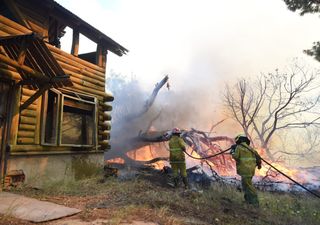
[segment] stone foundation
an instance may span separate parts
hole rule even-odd
[[[10,156],[9,161],[8,159],[7,174],[11,171],[15,171],[22,170],[25,175],[25,183],[34,186],[40,187],[44,184],[49,182],[53,182],[65,180],[76,180],[86,178],[96,174],[103,170],[104,160],[103,152],[99,153],[72,154],[50,155],[14,156]]]

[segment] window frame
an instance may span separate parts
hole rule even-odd
[[[60,129],[59,128],[60,109],[59,109],[61,105],[61,100],[60,96],[61,92],[56,89],[52,88],[45,92],[43,101],[44,103],[42,109],[42,116],[41,123],[42,121],[41,128],[41,145],[48,146],[58,146],[58,134]],[[49,143],[45,141],[46,127],[47,124],[46,124],[48,104],[48,92],[51,91],[57,94],[57,108],[56,110],[57,118],[55,126],[56,124],[56,132],[55,137],[56,135],[55,143]]]
[[[97,147],[98,141],[98,127],[96,126],[98,118],[98,102],[97,97],[90,95],[76,92],[63,89],[58,89],[52,88],[45,92],[45,97],[44,101],[45,103],[43,108],[41,132],[41,144],[45,146],[50,146],[73,147],[86,147],[88,148],[93,147]],[[84,144],[86,145],[78,144],[62,144],[62,127],[63,111],[64,101],[65,97],[89,104],[93,105],[93,113],[92,111],[93,119],[93,131],[92,144]],[[57,119],[56,123],[57,129],[56,134],[56,141],[54,144],[45,142],[45,138],[46,120],[48,104],[48,91],[52,91],[58,95],[57,112]],[[88,98],[92,98],[93,101],[89,101],[81,98],[81,96]],[[76,97],[67,94],[71,94],[72,93],[79,97]]]

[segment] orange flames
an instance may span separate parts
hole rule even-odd
[[[163,143],[155,143],[130,151],[126,153],[126,156],[130,159],[137,162],[146,163],[146,162],[159,157],[169,157],[169,153],[166,149]],[[166,164],[166,162],[162,160],[163,161],[158,161],[153,163],[149,163],[147,164],[152,166],[156,169],[162,169]],[[107,163],[114,164],[112,163],[119,164],[124,164],[126,163],[124,159],[122,158],[115,158],[114,159],[110,159],[106,160]]]
[[[149,161],[155,158],[160,157],[168,157],[169,154],[168,151],[164,151],[162,150],[162,146],[159,144],[153,144],[155,145],[150,145],[139,148],[135,150],[133,150],[125,154],[128,156],[128,157],[136,161]],[[150,163],[154,168],[158,169],[162,169],[165,165],[164,161],[157,161],[159,162]]]
[[[124,164],[125,162],[126,161],[122,158],[119,157],[115,158],[106,160],[107,165],[108,163],[113,164]]]
[[[186,160],[187,168],[198,165],[206,166],[206,167],[211,169],[218,173],[221,176],[236,176],[236,163],[232,158],[230,154],[223,154],[216,157],[205,160],[201,160],[193,159],[187,156],[186,155]],[[138,162],[144,163],[158,157],[169,157],[169,153],[168,148],[165,143],[155,143],[136,149],[126,153],[126,156],[131,159]],[[278,162],[276,163],[272,163],[273,166],[285,174],[297,181],[301,183],[305,183],[313,179],[317,180],[313,175],[305,171],[302,172],[297,169],[291,168],[284,166],[282,162]],[[260,170],[256,169],[256,176],[261,178],[268,177],[269,180],[276,181],[282,181],[288,183],[292,182],[264,163],[262,163],[262,167]],[[152,166],[157,169],[161,169],[169,163],[163,160],[152,163],[147,164]],[[107,163],[125,164],[126,163],[124,159],[119,157],[113,159],[107,160]],[[192,156],[198,158],[202,158],[199,154],[189,148],[188,151]],[[218,153],[217,149],[212,149],[212,151],[207,152],[208,155]],[[264,159],[264,150],[259,148],[258,152]]]

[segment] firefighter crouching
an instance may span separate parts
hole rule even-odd
[[[182,178],[184,185],[187,190],[188,186],[188,182],[187,178],[186,165],[184,152],[186,149],[186,144],[180,136],[182,131],[178,128],[174,128],[172,131],[172,136],[171,136],[169,141],[170,155],[170,163],[173,173],[173,183],[171,180],[168,184],[171,186],[177,187],[178,186],[179,176],[179,171]]]
[[[257,151],[250,146],[250,140],[244,135],[238,135],[235,139],[236,145],[232,146],[231,153],[236,162],[237,174],[241,176],[242,190],[243,188],[245,203],[252,204],[258,206],[259,204],[257,193],[255,188],[252,182],[253,175],[254,177],[256,165],[260,170],[261,166],[261,159]]]

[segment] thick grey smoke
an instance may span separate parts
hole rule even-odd
[[[149,92],[142,88],[137,80],[133,78],[129,80],[122,76],[112,73],[108,82],[108,89],[112,91],[115,98],[113,104],[111,142],[112,149],[107,154],[108,158],[119,156],[120,157],[127,157],[123,154],[138,147],[142,144],[137,138],[141,132],[146,132],[150,130],[157,131],[165,131],[170,130],[174,127],[178,127],[182,129],[189,129],[194,128],[204,130],[209,130],[213,123],[217,121],[216,109],[214,105],[213,87],[207,89],[200,85],[185,85],[185,89],[176,89],[174,84],[171,83],[170,74],[169,77],[169,88],[165,86],[160,90],[154,103],[145,114],[134,119],[128,119],[132,115],[141,111],[151,94],[153,86]],[[155,85],[159,80],[154,81]]]

